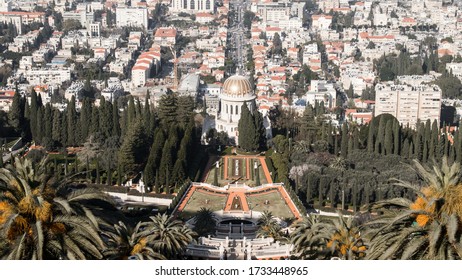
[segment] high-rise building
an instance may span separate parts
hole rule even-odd
[[[440,117],[442,94],[441,89],[436,85],[421,85],[417,86],[401,85],[397,85],[390,83],[380,83],[375,86],[376,93],[375,116],[388,113],[396,117],[399,122],[404,126],[408,125],[414,129],[418,121],[425,122],[429,119],[432,123],[435,119],[439,123]]]
[[[209,12],[213,13],[215,9],[215,5],[214,0],[172,0],[171,3],[171,11],[176,12],[184,12],[188,13],[195,12]]]

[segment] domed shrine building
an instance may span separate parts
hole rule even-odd
[[[249,81],[245,76],[235,75],[228,78],[224,83],[222,92],[219,96],[220,100],[220,110],[215,123],[215,128],[218,132],[222,131],[227,133],[230,138],[235,140],[236,144],[238,141],[238,124],[240,117],[242,105],[246,103],[250,111],[254,110],[256,96],[253,91]]]

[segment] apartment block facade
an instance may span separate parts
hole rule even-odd
[[[421,85],[417,86],[401,85],[388,84],[384,83],[380,83],[375,86],[376,94],[375,116],[388,113],[396,117],[400,124],[405,126],[409,125],[410,127],[415,128],[418,121],[425,122],[429,119],[432,123],[435,119],[439,124],[442,98],[442,91],[437,85]]]

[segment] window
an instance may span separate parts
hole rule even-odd
[[[226,105],[226,112],[228,115],[228,105]]]
[[[195,0],[191,0],[190,3],[190,9],[195,9]]]
[[[210,0],[206,0],[205,4],[206,2],[205,6],[206,5],[205,9],[206,7],[206,10],[210,10],[211,8],[211,1]]]
[[[231,104],[230,108],[231,106],[231,116],[233,113],[233,106]]]

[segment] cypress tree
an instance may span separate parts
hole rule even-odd
[[[40,144],[42,143],[42,138],[44,137],[45,131],[44,111],[43,107],[39,107],[36,114],[36,120],[34,121],[36,128],[36,132],[35,141]]]
[[[338,148],[339,150],[338,144],[338,140],[337,131],[335,127],[333,129],[333,134],[334,150],[334,155],[338,156],[339,153]]]
[[[382,116],[380,119],[379,124],[379,126],[376,139],[374,152],[379,154],[383,154],[384,150],[384,146],[385,128],[386,124],[385,117]]]
[[[160,120],[164,127],[168,127],[169,125],[174,123],[177,122],[178,116],[178,99],[176,95],[177,94],[167,94],[163,96],[162,96],[159,102],[158,112]]]
[[[67,144],[70,146],[74,146],[77,144],[76,141],[77,137],[76,136],[76,132],[80,130],[77,127],[77,114],[75,105],[76,99],[75,101],[75,96],[72,96],[71,99],[68,104],[67,109]]]
[[[173,167],[172,172],[171,179],[172,183],[178,184],[182,184],[186,177],[185,164],[185,160],[183,155],[181,155],[185,153],[184,152],[181,148],[178,154],[178,157]]]
[[[62,143],[61,130],[61,114],[59,110],[58,109],[54,109],[53,115],[52,134],[52,138],[55,143]]]
[[[306,187],[306,202],[308,206],[309,207],[311,203],[312,197],[312,191],[311,191],[313,180],[314,180],[313,175],[312,173],[308,173],[308,177]]]
[[[155,184],[155,175],[160,165],[160,161],[162,154],[162,150],[165,143],[165,137],[163,132],[161,129],[157,129],[155,134],[155,138],[153,143],[151,147],[148,159],[146,166],[144,170],[144,180],[147,186],[151,186]]]
[[[88,98],[84,98],[82,102],[82,107],[80,112],[79,125],[80,130],[79,137],[79,143],[82,143],[86,141],[89,135],[91,125],[92,109],[91,103],[89,99]]]
[[[19,135],[23,132],[22,130],[24,126],[24,108],[22,105],[22,99],[18,91],[16,91],[15,95],[14,93],[12,104],[8,113],[9,123],[12,127],[17,135]]]
[[[375,144],[374,141],[374,135],[375,127],[374,122],[372,119],[369,123],[368,130],[367,148],[367,150],[369,153],[373,153],[374,151]]]
[[[263,120],[263,115],[255,108],[253,113],[253,117],[255,132],[255,137],[253,141],[253,146],[254,150],[264,150],[266,146],[266,131],[264,127]]]
[[[461,121],[458,128],[457,139],[458,141],[455,142],[456,150],[456,158],[457,162],[462,163],[462,123]]]
[[[394,140],[393,147],[393,154],[398,155],[401,153],[401,141],[402,143],[401,136],[401,129],[400,125],[398,121],[393,121],[393,142]]]
[[[386,124],[385,131],[384,143],[383,148],[383,154],[388,155],[392,154],[393,150],[393,130],[392,126],[393,126],[392,122],[394,122],[392,120],[388,120]]]
[[[417,160],[422,161],[423,155],[423,142],[424,128],[424,124],[422,123],[418,123],[417,126],[418,127],[416,137],[414,143],[414,156]]]
[[[353,151],[354,147],[353,140],[354,142],[353,137],[349,137],[348,142],[348,153],[352,153],[350,152]]]
[[[110,138],[113,134],[113,114],[112,110],[113,106],[110,102],[106,102],[103,97],[101,97],[100,108],[100,116],[99,114],[100,119],[99,124],[100,130],[103,134],[105,138]]]
[[[218,181],[218,169],[215,165],[214,170],[214,178],[213,185],[215,186],[219,186]]]
[[[326,176],[321,176],[319,183],[318,197],[319,203],[318,207],[322,207],[323,205],[324,195],[324,191],[327,181],[327,180]]]
[[[107,161],[107,171],[106,169],[107,175],[107,180],[106,182],[108,186],[112,185],[112,173],[110,161]]]
[[[102,183],[100,181],[100,175],[99,162],[99,158],[97,155],[96,160],[96,179],[95,183],[98,184]]]
[[[61,126],[60,132],[62,140],[62,145],[65,146],[67,145],[68,141],[68,129],[67,114],[64,113],[63,115],[62,113]]]
[[[136,119],[142,120],[143,118],[143,113],[142,113],[143,111],[141,107],[141,103],[139,99],[140,98],[136,98],[135,103],[135,113]]]
[[[38,122],[37,117],[38,104],[37,99],[37,95],[34,89],[33,88],[31,95],[30,113],[29,111],[30,116],[28,118],[30,121],[30,128],[32,136],[32,137],[35,141],[37,138],[37,134],[38,130],[37,126]],[[26,103],[26,108],[28,107]]]
[[[99,118],[99,108],[95,106],[92,107],[91,120],[90,135],[94,135],[100,131]]]
[[[127,112],[128,114],[128,121],[126,125],[130,127],[136,118],[136,113],[135,104],[133,96],[130,96],[129,99]]]
[[[120,129],[121,127],[121,135],[123,139],[129,129],[128,116],[128,110],[126,109],[125,108],[122,114]]]
[[[145,160],[147,156],[148,149],[147,148],[147,139],[142,121],[143,120],[138,120],[132,124],[127,133],[125,137],[121,147],[119,151],[119,160],[124,168],[125,172],[131,175],[135,175],[139,171]]]
[[[335,206],[335,194],[334,190],[335,186],[333,182],[331,182],[330,187],[330,198],[331,208],[334,208]]]
[[[112,118],[113,136],[120,137],[121,133],[120,122],[119,110],[116,99],[115,101],[114,99],[112,106]]]
[[[160,185],[165,187],[166,191],[169,186],[169,177],[168,179],[169,173],[170,175],[169,169],[171,169],[173,165],[172,152],[172,145],[173,144],[168,141],[164,144],[162,151],[162,156],[159,169],[159,175],[158,182]]]
[[[151,131],[151,127],[150,123],[151,119],[151,111],[149,103],[149,93],[148,93],[145,98],[145,101],[143,109],[144,109],[143,116],[144,125],[147,130],[147,133],[149,137],[153,137],[153,131]]]
[[[414,158],[414,149],[415,151],[414,142],[411,140],[409,140],[409,151],[408,158],[410,159]]]
[[[193,112],[195,104],[194,99],[190,96],[179,96],[177,99],[178,108],[177,115],[177,119],[178,123],[182,125],[183,127],[187,125],[189,122]]]
[[[254,125],[253,118],[245,102],[241,107],[241,115],[238,124],[239,137],[239,141],[238,145],[246,151],[254,151],[254,139],[256,139],[256,133]]]
[[[424,141],[423,144],[422,160],[422,162],[427,162],[428,158],[428,142],[426,141]]]
[[[313,107],[309,104],[307,104],[303,113],[303,115],[301,119],[301,130],[302,138],[306,140],[309,144],[313,143],[315,141],[314,136],[315,138],[316,131],[314,111]]]
[[[430,143],[429,157],[430,159],[434,159],[435,157],[436,148],[438,144],[438,136],[439,132],[438,125],[437,121],[435,120],[432,124],[431,138]]]
[[[359,131],[357,127],[354,127],[353,134],[353,148],[354,150],[358,150],[359,148],[360,142],[359,135]]]
[[[444,137],[444,152],[443,156],[449,156],[450,148],[449,143],[450,145],[448,138],[448,133],[443,133],[445,134],[441,136]]]
[[[348,146],[349,140],[348,127],[346,122],[344,122],[342,126],[341,141],[341,155],[343,158],[347,158],[348,152]]]
[[[409,143],[409,139],[405,139],[404,141],[403,148],[401,152],[401,155],[404,157],[408,157],[409,159],[409,151],[410,147]]]
[[[120,164],[118,161],[117,169],[117,173],[118,177],[117,180],[117,185],[120,186],[122,185],[122,169]]]
[[[52,108],[50,104],[47,104],[45,107],[44,123],[45,125],[44,133],[44,137],[49,138],[47,139],[52,139],[52,135],[53,119],[53,115]]]

